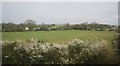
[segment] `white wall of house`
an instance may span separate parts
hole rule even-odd
[[[25,30],[29,30],[29,27],[25,27]]]

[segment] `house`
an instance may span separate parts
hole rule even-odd
[[[29,27],[25,27],[25,30],[29,30]]]
[[[53,26],[48,29],[50,30],[57,30],[57,27],[55,26]]]

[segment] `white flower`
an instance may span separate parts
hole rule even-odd
[[[42,55],[38,55],[38,57],[44,57]]]
[[[17,47],[14,47],[14,51],[18,50],[17,49]]]
[[[5,56],[5,58],[8,58],[8,56]]]

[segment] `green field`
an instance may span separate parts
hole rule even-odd
[[[108,41],[112,40],[114,35],[115,35],[115,32],[109,31],[86,31],[82,30],[84,31],[80,30],[60,30],[62,31],[58,30],[60,31],[37,31],[23,32],[2,32],[2,39],[5,40],[17,40],[18,39],[23,40],[27,40],[33,38],[41,40],[45,40],[51,42],[66,42],[71,40],[77,38],[84,40],[86,39],[93,38],[101,39],[108,40]]]

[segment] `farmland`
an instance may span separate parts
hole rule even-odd
[[[58,42],[56,43],[66,42],[70,41],[76,38],[81,39],[83,40],[92,38],[95,39],[102,40],[106,40],[111,41],[112,40],[114,35],[115,35],[115,32],[109,31],[93,31],[79,30],[57,30],[55,31],[32,31],[28,32],[30,31],[22,32],[2,32],[2,39],[5,40],[11,41],[12,40],[18,40],[16,39],[23,40],[28,40],[32,38],[40,40],[43,40],[51,42]]]

